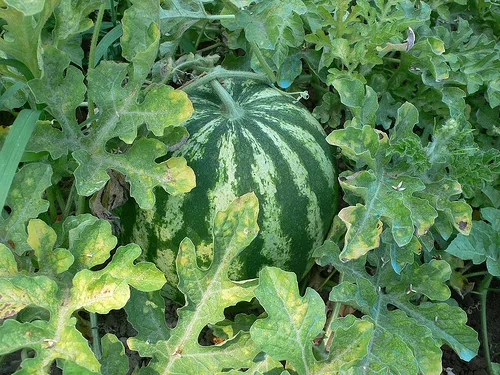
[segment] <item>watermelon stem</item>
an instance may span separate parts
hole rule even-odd
[[[243,116],[243,110],[227,91],[220,83],[217,79],[210,81],[212,87],[220,99],[222,103],[221,111],[229,118],[232,119],[236,119]]]
[[[198,87],[206,84],[215,79],[233,78],[250,79],[260,81],[270,85],[272,84],[266,75],[264,74],[257,73],[245,71],[229,71],[219,66],[216,67],[207,74],[196,79],[180,87],[184,92],[188,93],[194,89]]]
[[[270,80],[274,83],[276,82],[276,77],[273,72],[273,71],[269,65],[266,61],[263,55],[258,46],[255,42],[251,42],[251,47],[252,51],[257,58],[261,66],[266,74]]]

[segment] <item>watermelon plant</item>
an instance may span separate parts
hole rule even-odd
[[[289,375],[350,374],[430,375],[472,373],[479,367],[490,375],[500,374],[497,302],[489,296],[499,291],[500,207],[500,7],[495,1],[289,0],[0,0],[0,257],[0,374],[244,374]]]

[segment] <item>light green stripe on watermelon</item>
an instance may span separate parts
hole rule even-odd
[[[310,189],[309,182],[309,175],[307,171],[303,166],[296,152],[289,147],[279,134],[259,121],[255,121],[255,125],[259,126],[263,133],[267,135],[272,141],[281,154],[283,158],[288,164],[289,168],[292,173],[293,181],[298,188],[300,193],[308,199],[307,210],[307,232],[310,238],[314,239],[319,237],[323,226],[319,210],[316,194]]]
[[[290,259],[290,238],[284,233],[279,221],[274,219],[283,215],[280,204],[276,201],[277,188],[274,182],[278,180],[278,173],[272,159],[259,144],[259,143],[247,129],[243,129],[242,135],[249,143],[253,151],[254,160],[251,165],[252,171],[252,178],[256,185],[258,193],[261,198],[261,204],[267,208],[263,213],[264,218],[262,219],[261,229],[264,234],[263,237],[264,244],[263,245],[262,254],[276,266],[281,267],[285,266],[286,260]]]
[[[289,136],[295,138],[299,142],[303,143],[306,147],[305,147],[312,155],[316,161],[318,167],[328,182],[330,188],[333,189],[335,184],[335,176],[331,174],[330,165],[330,161],[324,151],[319,145],[317,139],[309,132],[299,126],[288,123],[282,123],[278,125],[287,132]],[[304,115],[305,119],[310,121],[311,127],[315,127],[319,125],[315,119],[309,119]],[[260,115],[262,118],[266,119],[270,122],[277,121],[276,118],[265,115],[264,116]],[[317,130],[323,132],[321,127]],[[294,107],[290,104],[290,108]]]
[[[170,285],[174,285],[173,263],[179,244],[184,237],[189,237],[202,255],[202,265],[209,266],[208,257],[212,248],[211,227],[216,210],[225,209],[234,198],[252,191],[258,196],[260,207],[258,221],[261,233],[233,263],[231,277],[238,279],[255,277],[262,266],[272,265],[296,272],[301,278],[312,262],[310,256],[312,250],[323,242],[336,210],[337,191],[332,147],[325,142],[325,134],[319,124],[305,108],[277,90],[258,83],[226,80],[222,84],[237,104],[238,112],[234,117],[221,106],[221,102],[211,86],[203,87],[191,96],[195,112],[185,125],[191,137],[173,156],[184,156],[196,174],[197,186],[188,194],[174,197],[158,190],[155,210],[145,214],[136,207],[127,215],[121,215],[125,241],[137,241],[146,250],[148,259],[154,261],[166,273]]]
[[[175,152],[173,156],[189,155],[191,161],[195,161],[203,157],[205,149],[205,147],[209,141],[211,135],[216,128],[220,123],[222,119],[218,118],[208,122],[204,127],[197,132],[191,136],[190,140],[182,149]]]
[[[236,179],[236,153],[234,145],[236,138],[236,134],[228,132],[222,135],[218,141],[217,147],[219,150],[219,155],[218,160],[219,164],[217,170],[219,174],[215,186],[208,191],[208,197],[210,204],[210,209],[208,213],[207,220],[214,218],[217,212],[225,210],[237,197],[236,193],[238,183]]]

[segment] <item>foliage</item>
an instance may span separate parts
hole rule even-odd
[[[89,322],[122,307],[138,335],[128,338],[127,347],[150,359],[134,371],[147,374],[441,374],[441,346],[448,345],[466,362],[478,353],[477,334],[466,325],[466,314],[451,297],[449,285],[463,294],[474,285],[464,270],[486,275],[479,288],[483,310],[492,276],[499,277],[500,236],[500,43],[500,8],[496,1],[294,0],[91,0],[0,0],[0,109],[4,126],[0,127],[0,182],[2,206],[0,216],[0,362],[16,356],[23,360],[16,374],[50,373],[56,367],[69,374],[123,374],[129,370],[124,344],[115,336],[89,328]],[[170,156],[190,136],[182,125],[194,112],[187,93],[210,80],[226,77],[256,79],[279,86],[284,94],[303,101],[324,127],[338,160],[343,203],[326,242],[315,251],[317,265],[304,281],[276,267],[262,268],[257,279],[234,282],[226,274],[232,259],[246,248],[258,232],[256,195],[246,194],[218,213],[214,225],[214,258],[209,268],[199,268],[192,240],[184,239],[176,260],[180,292],[185,299],[175,328],[167,327],[161,287],[166,278],[153,264],[141,261],[139,246],[117,240],[121,220],[112,213],[130,197],[144,210],[155,206],[155,191],[162,189],[171,194],[188,194],[195,186],[195,173],[184,159]],[[490,374],[498,373],[498,357],[490,356],[487,334],[483,332],[483,350]],[[214,342],[198,343],[204,334]],[[334,305],[328,317],[325,307]]]
[[[258,350],[251,341],[248,333],[239,334],[218,346],[202,346],[197,342],[201,331],[208,323],[216,323],[224,318],[224,309],[241,301],[248,301],[252,299],[257,280],[250,280],[242,282],[232,282],[227,275],[231,261],[254,239],[258,232],[256,220],[258,212],[258,200],[252,192],[235,200],[227,209],[218,213],[214,220],[214,251],[212,263],[208,269],[200,269],[196,263],[195,247],[188,238],[181,243],[177,259],[177,267],[179,279],[178,289],[186,296],[186,304],[178,311],[179,320],[175,328],[170,331],[162,324],[162,336],[158,337],[157,333],[129,339],[128,344],[132,350],[137,350],[143,357],[152,357],[152,362],[140,373],[155,373],[210,374],[230,368],[248,367]],[[135,327],[140,333],[143,324],[140,319],[134,319]],[[155,315],[155,309],[149,312]]]
[[[165,281],[163,274],[151,263],[132,263],[140,254],[140,248],[133,244],[119,247],[112,259],[106,266],[97,271],[91,271],[92,267],[102,264],[109,258],[111,250],[115,247],[117,240],[111,233],[110,224],[91,215],[82,215],[68,218],[63,224],[64,238],[58,237],[53,229],[40,219],[32,219],[28,225],[28,243],[35,253],[31,260],[36,264],[25,264],[25,268],[19,268],[14,255],[4,244],[0,245],[2,264],[2,272],[0,280],[0,318],[4,319],[18,314],[18,320],[7,319],[0,328],[0,355],[24,348],[33,349],[37,355],[32,358],[28,357],[21,363],[22,369],[19,373],[37,373],[41,371],[48,371],[53,361],[58,360],[65,366],[70,362],[92,371],[99,371],[100,365],[88,345],[87,341],[76,328],[77,318],[73,313],[82,309],[91,312],[106,314],[111,310],[123,307],[129,298],[129,285],[146,292],[160,289]]]
[[[465,236],[459,235],[452,241],[446,249],[448,253],[465,260],[472,260],[475,265],[486,261],[488,272],[495,276],[500,276],[500,234],[497,229],[500,227],[500,210],[490,207],[485,207],[481,209],[481,215],[484,221],[477,221],[473,223],[473,227],[469,236]]]
[[[399,275],[395,272],[390,262],[391,242],[390,234],[386,231],[382,237],[386,242],[367,258],[344,263],[339,260],[339,250],[335,243],[326,241],[324,247],[316,249],[319,257],[327,257],[342,274],[342,282],[333,288],[330,294],[330,299],[350,305],[366,315],[362,318],[374,324],[374,331],[367,344],[369,348],[367,356],[358,359],[356,366],[366,368],[375,373],[384,368],[390,369],[391,373],[426,374],[440,374],[442,370],[441,365],[441,346],[445,343],[452,347],[463,359],[470,360],[477,352],[479,343],[474,331],[466,325],[467,317],[464,311],[443,301],[450,300],[450,290],[444,282],[450,278],[451,270],[449,264],[442,260],[434,260],[421,265],[414,264],[406,267]],[[366,266],[370,267],[371,272],[367,272]],[[424,303],[424,299],[431,300]]]

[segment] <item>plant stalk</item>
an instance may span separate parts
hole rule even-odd
[[[55,201],[56,201],[54,186],[52,186],[47,189],[47,199],[49,202],[49,213],[50,219],[53,223],[54,222],[57,215],[57,209]]]
[[[69,215],[71,208],[73,204],[73,200],[75,189],[76,180],[73,180],[73,184],[72,185],[65,205],[62,214],[61,221],[64,221]]]
[[[265,72],[270,81],[274,83],[276,82],[276,78],[272,70],[266,61],[259,48],[255,42],[252,42],[251,45],[252,52],[254,53]]]
[[[89,54],[88,65],[88,73],[95,68],[95,55],[97,43],[102,22],[103,18],[105,5],[102,3],[99,8],[98,15],[94,27]],[[87,90],[88,100],[88,117],[94,116],[94,110],[95,106],[93,101],[91,99],[88,91]]]
[[[78,195],[77,201],[76,204],[76,210],[75,214],[78,215],[83,214],[85,211],[85,206],[86,198],[87,197]]]
[[[326,324],[326,328],[325,337],[327,337],[327,341],[325,345],[325,348],[327,352],[329,352],[331,347],[334,335],[333,335],[331,327],[331,323],[338,317],[342,304],[341,302],[335,302],[335,306]]]
[[[117,23],[117,14],[116,9],[114,4],[114,0],[110,0],[110,5],[111,19],[114,27]]]
[[[468,278],[472,278],[472,277],[488,275],[488,272],[486,271],[481,271],[479,272],[475,272],[467,274],[463,274],[463,277]]]
[[[212,50],[224,44],[222,42],[218,42],[204,48],[200,49],[196,51],[199,54],[201,54]],[[205,28],[204,30],[206,30]]]
[[[336,272],[336,271],[334,268],[330,273],[325,279],[318,289],[318,291],[321,291],[322,289],[328,282],[331,278]]]
[[[98,330],[98,320],[97,313],[91,311],[90,316],[91,330],[93,339],[92,344],[92,349],[97,359],[100,359],[102,355],[101,344],[99,335]]]
[[[486,362],[489,374],[494,375],[494,372],[489,349],[488,335],[487,324],[487,297],[488,289],[490,285],[493,278],[492,274],[488,274],[483,280],[479,286],[478,291],[480,295],[481,309],[481,326],[483,346],[484,358]]]
[[[194,49],[197,50],[202,38],[205,31],[205,29],[208,24],[208,19],[204,24],[198,36],[194,46]]]
[[[214,79],[235,78],[251,79],[261,81],[265,83],[270,84],[270,82],[267,76],[263,74],[256,73],[243,71],[232,71],[226,70],[220,67],[215,67],[211,72],[188,83],[181,87],[182,90],[187,93],[200,86],[207,84]]]
[[[327,339],[327,341],[325,345],[325,349],[329,352],[333,340],[333,336],[331,328],[331,323],[338,317],[342,304],[341,302],[335,302],[335,304],[334,308],[325,325],[326,329],[325,332],[325,336]],[[340,285],[343,281],[343,275],[341,274],[340,273],[338,285],[339,283]]]
[[[212,80],[210,83],[217,95],[220,99],[222,103],[222,110],[229,118],[234,119],[241,117],[242,113],[242,110],[238,104],[234,100],[228,92],[223,87],[218,80]]]

